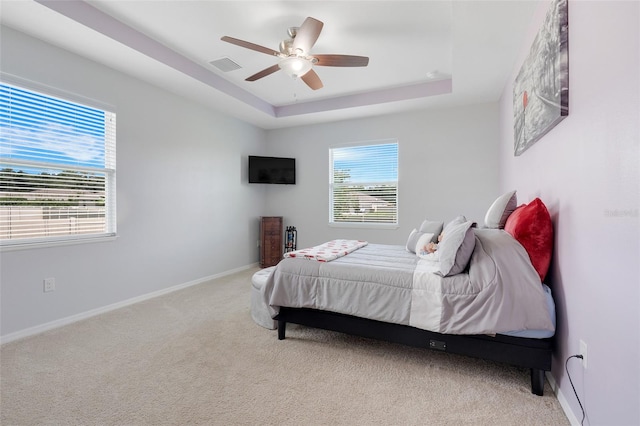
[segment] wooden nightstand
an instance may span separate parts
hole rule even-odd
[[[260,217],[260,266],[264,268],[276,265],[282,258],[283,252],[283,217]]]

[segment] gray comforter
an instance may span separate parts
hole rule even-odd
[[[438,268],[437,260],[421,259],[401,246],[370,244],[336,260],[325,262],[295,258],[286,258],[279,263],[263,288],[263,295],[274,317],[281,306],[319,309],[382,321],[408,325],[440,333],[455,334],[490,334],[522,330],[554,330],[541,282],[523,247],[507,233],[501,230],[475,229],[476,243],[468,269],[460,274],[444,277],[434,273]]]

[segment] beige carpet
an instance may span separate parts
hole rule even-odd
[[[278,342],[276,332],[259,327],[250,318],[250,277],[255,270],[248,270],[115,311],[36,336],[3,345],[1,349],[1,425],[12,425],[276,425],[340,424],[345,425],[456,425],[467,424],[506,425],[563,425],[569,423],[548,384],[543,398],[530,393],[529,371],[491,362],[289,325],[286,340]]]

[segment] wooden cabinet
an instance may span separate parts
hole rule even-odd
[[[283,252],[283,217],[260,217],[260,266],[264,268],[276,265],[282,258]]]

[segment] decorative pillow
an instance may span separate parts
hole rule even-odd
[[[475,234],[472,228],[473,221],[467,221],[458,224],[450,225],[444,234],[442,240],[439,244],[437,252],[439,253],[440,269],[437,273],[443,277],[458,274],[464,271],[470,261],[475,245]]]
[[[509,216],[515,209],[517,205],[517,200],[516,191],[515,190],[506,193],[497,198],[489,208],[485,216],[485,228],[503,229],[505,225],[506,221]]]
[[[410,234],[407,241],[406,246],[406,250],[410,252],[415,253],[415,248],[418,241],[418,240],[423,233],[419,232],[418,230],[414,228]]]
[[[542,282],[544,282],[549,266],[551,258],[553,245],[553,228],[550,216],[546,207],[540,199],[538,197],[528,204],[519,206],[507,219],[504,230],[513,236],[525,249],[529,255],[532,264],[538,273]]]
[[[420,254],[420,253],[425,246],[431,242],[432,242],[434,234],[430,233],[423,233],[418,239],[414,249],[416,254]]]
[[[432,242],[437,242],[437,238],[442,231],[443,227],[443,222],[438,222],[434,221],[424,220],[419,228],[419,232],[425,233],[429,233],[433,234],[432,238]]]

